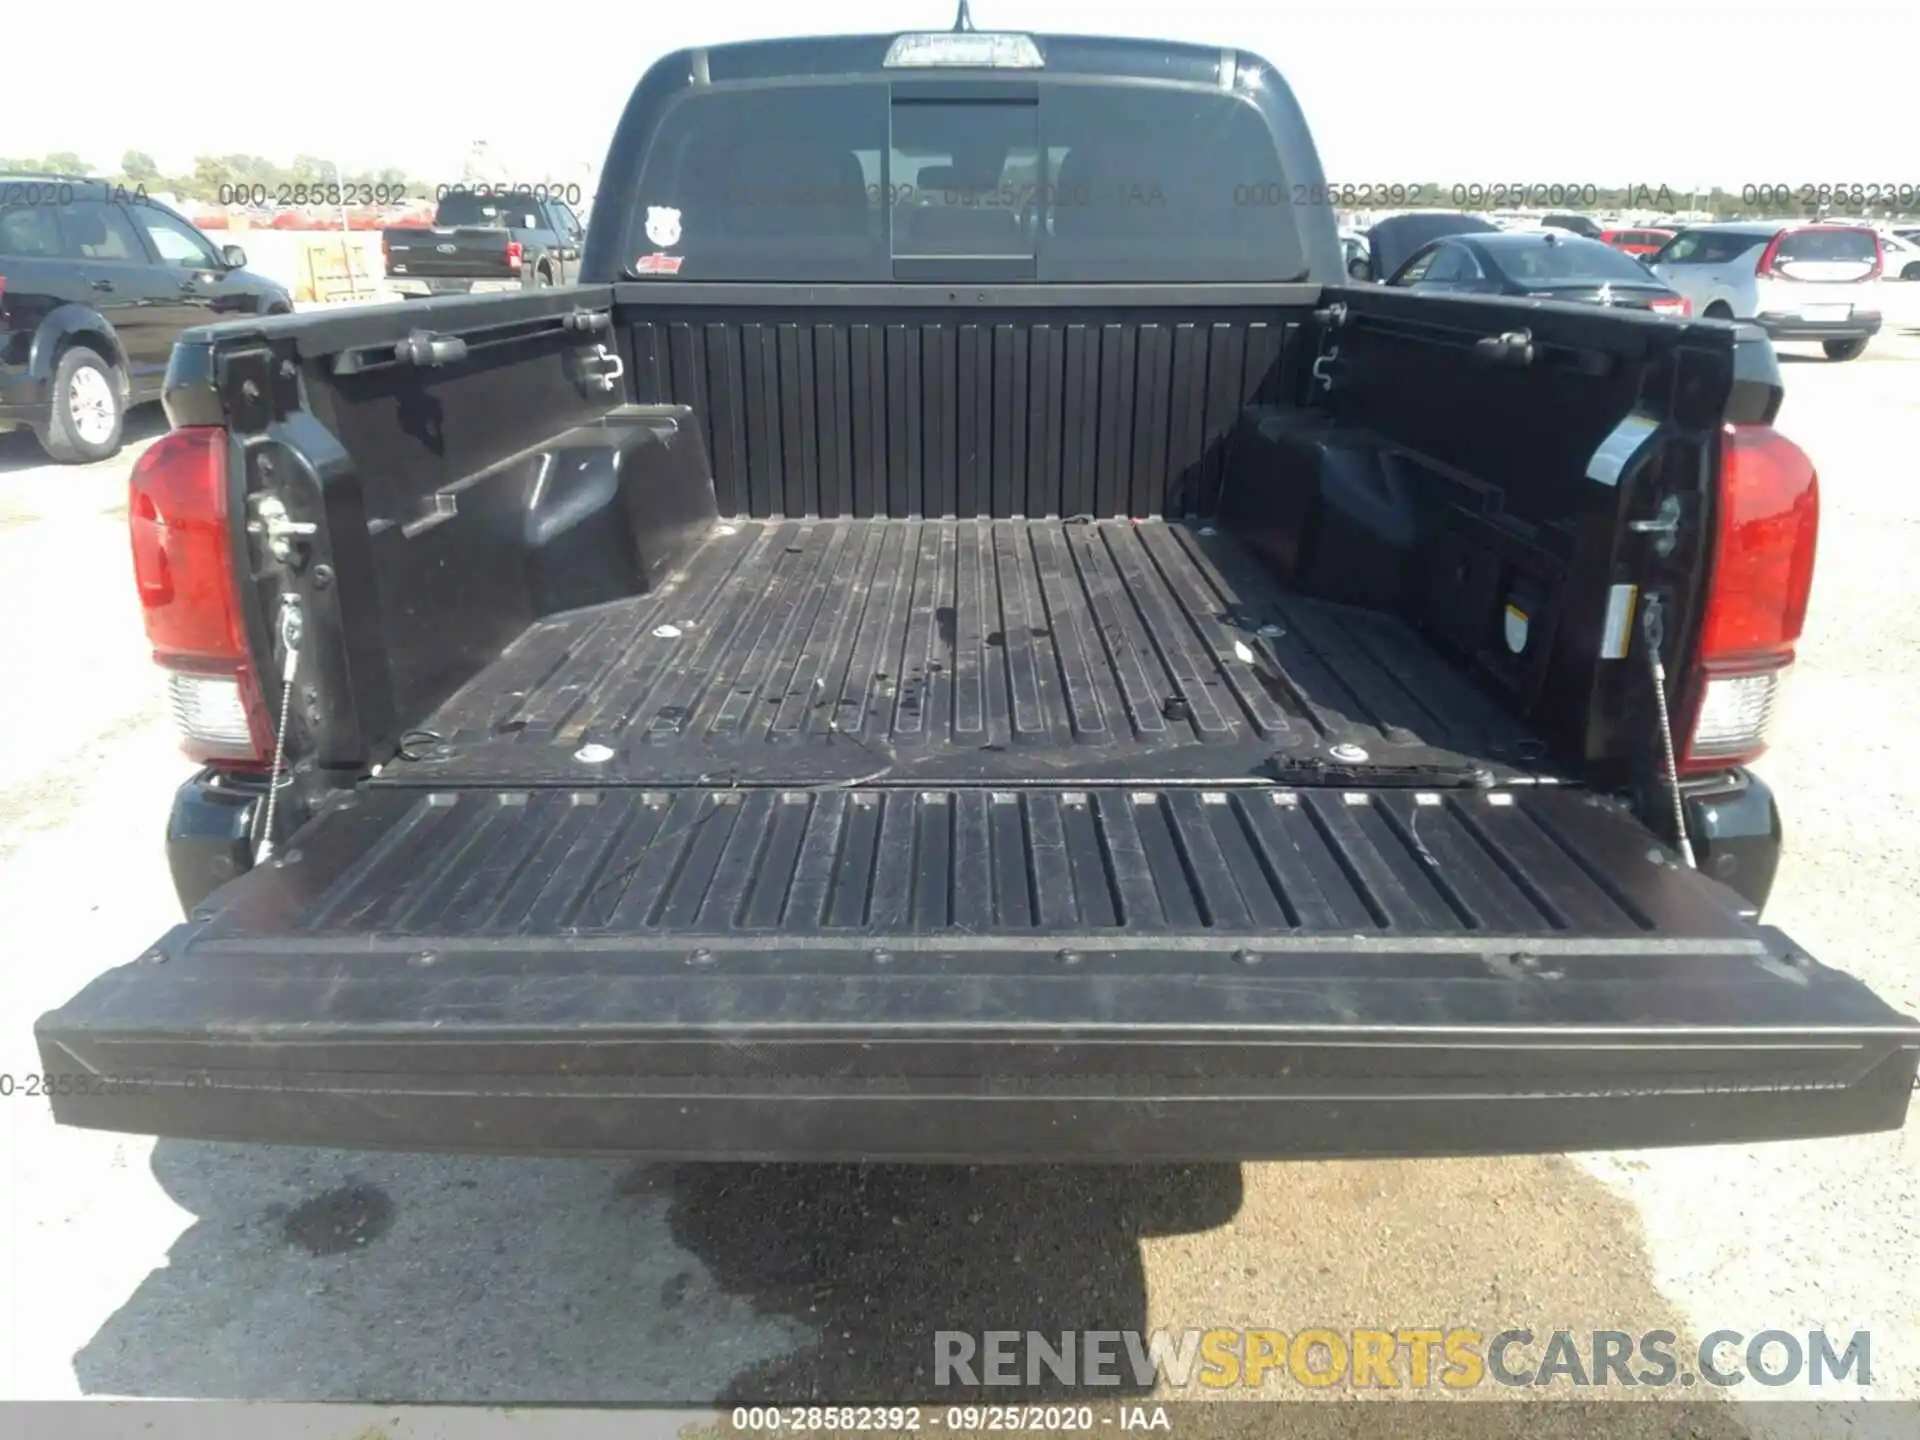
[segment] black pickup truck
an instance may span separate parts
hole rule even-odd
[[[453,189],[438,200],[432,227],[393,227],[382,232],[382,256],[388,287],[409,298],[546,287],[573,283],[578,277],[585,228],[563,199],[526,191],[497,190],[483,187]]]
[[[179,794],[167,841],[187,920],[37,1023],[59,1121],[138,1133],[343,1146],[732,1158],[1007,1160],[1464,1153],[1742,1141],[1893,1129],[1907,1114],[1920,1026],[1758,919],[1780,857],[1781,821],[1752,761],[1803,624],[1818,525],[1814,466],[1772,425],[1783,391],[1769,343],[1752,329],[1543,301],[1418,296],[1347,282],[1319,160],[1289,89],[1257,56],[1131,40],[971,34],[766,41],[670,55],[641,78],[610,147],[580,288],[225,324],[181,341],[166,388],[173,429],[132,479],[135,570],[149,634],[204,772]]]

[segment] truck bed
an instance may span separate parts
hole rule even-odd
[[[894,781],[1081,783],[1314,778],[1319,767],[1345,765],[1356,775],[1415,766],[1517,778],[1538,748],[1522,728],[1401,621],[1290,594],[1257,559],[1210,526],[1136,520],[774,520],[722,522],[653,593],[538,622],[437,711],[381,783],[839,784]],[[579,758],[588,745],[613,752],[598,761]]]
[[[1493,365],[1519,315],[1507,302],[1303,288],[1003,287],[827,287],[644,284],[303,316],[197,342],[168,401],[177,420],[232,426],[250,476],[311,530],[304,565],[278,581],[303,616],[284,824],[268,856],[249,844],[260,795],[208,779],[172,825],[206,860],[186,921],[37,1023],[57,1120],[142,1134],[354,1146],[723,1159],[1121,1160],[1507,1152],[1861,1133],[1904,1122],[1920,1027],[1773,928],[1717,877],[1778,846],[1767,796],[1731,790],[1703,812],[1703,870],[1690,870],[1627,804],[1577,782],[1602,760],[1644,767],[1655,724],[1636,671],[1583,654],[1627,517],[1656,513],[1640,476],[1595,479],[1590,461],[1650,396],[1682,403],[1738,372],[1724,327],[1644,327],[1591,306],[1526,309],[1531,362]],[[1670,472],[1706,473],[1712,433],[1660,410]],[[1534,595],[1536,666],[1522,677],[1505,656],[1503,604]],[[1321,330],[1340,314],[1339,365],[1309,368]],[[280,671],[270,635],[263,605],[253,673]]]

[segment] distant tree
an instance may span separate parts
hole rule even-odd
[[[220,187],[235,184],[238,178],[230,167],[219,157],[202,155],[195,157],[189,192],[194,198],[210,198]]]
[[[93,168],[75,152],[53,152],[45,157],[42,168],[49,171],[67,174],[93,174]]]
[[[121,158],[120,173],[126,179],[137,184],[147,184],[161,179],[161,173],[155,161],[148,153],[136,150],[127,150]]]

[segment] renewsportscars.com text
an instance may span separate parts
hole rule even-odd
[[[1273,1329],[1042,1332],[935,1332],[936,1386],[1121,1386],[1212,1390],[1292,1386],[1374,1389],[1469,1389],[1491,1384],[1511,1387],[1666,1388],[1848,1384],[1871,1386],[1870,1332],[1856,1331],[1840,1342],[1823,1332],[1716,1330],[1689,1347],[1673,1331],[1559,1330],[1538,1333],[1518,1328],[1490,1333],[1467,1328],[1305,1329],[1289,1333]]]

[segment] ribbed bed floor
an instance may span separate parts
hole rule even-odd
[[[1025,781],[1247,778],[1273,765],[1329,758],[1335,745],[1360,747],[1368,765],[1511,763],[1527,753],[1525,735],[1499,707],[1398,620],[1293,596],[1225,535],[1167,522],[834,520],[724,523],[656,593],[536,624],[428,722],[443,743],[426,758],[389,769],[388,781],[841,783],[872,780]],[[606,747],[611,757],[578,759],[586,746]]]

